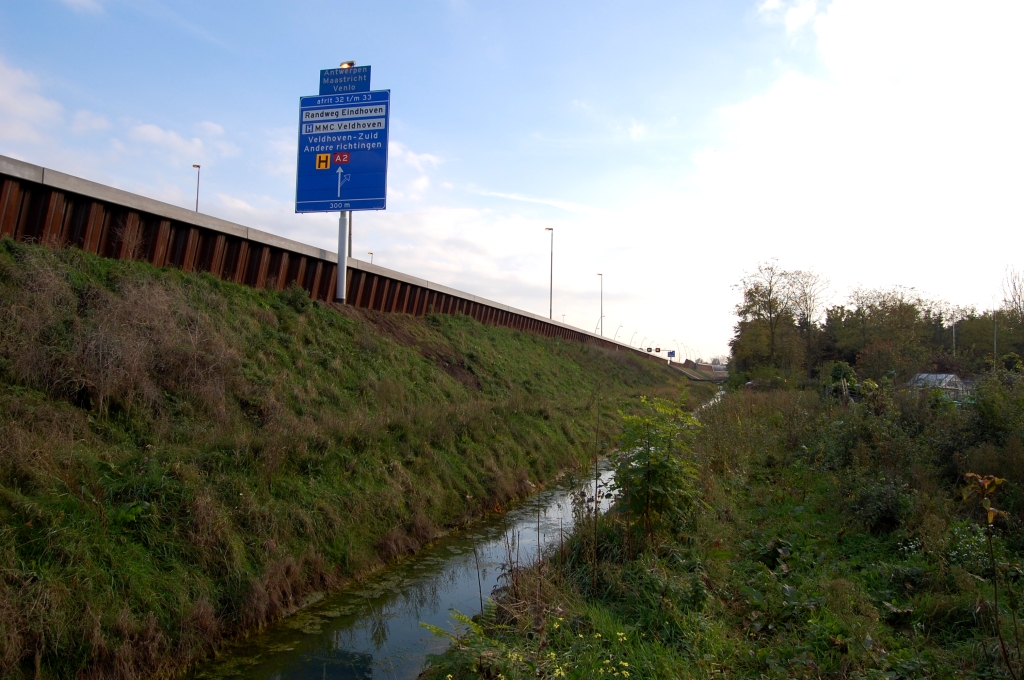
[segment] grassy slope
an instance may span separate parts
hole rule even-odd
[[[1020,408],[1024,403],[1024,382],[1007,388],[983,386],[977,410],[955,410],[948,404],[880,394],[853,408],[830,404],[809,393],[732,394],[704,413],[692,456],[702,470],[696,484],[704,503],[688,523],[656,534],[639,557],[623,556],[622,515],[602,519],[596,591],[593,586],[591,533],[575,536],[564,558],[519,575],[521,600],[506,591],[480,631],[466,636],[434,664],[430,677],[485,678],[569,677],[670,678],[707,677],[1008,677],[993,630],[991,572],[977,499],[959,503],[956,478],[966,469],[1007,476],[1011,483],[1023,481]],[[997,528],[996,555],[1011,580],[1020,575],[1022,494],[1012,486],[997,495],[996,504],[1012,511],[1010,523]],[[1006,590],[1001,591],[1002,621],[1011,657],[1018,653]],[[1004,407],[1002,433],[989,421],[993,403]],[[946,463],[961,467],[949,474]]]
[[[387,316],[314,304],[300,291],[265,292],[140,264],[99,259],[75,250],[54,252],[5,240],[0,241],[0,652],[0,673],[14,677],[41,669],[45,676],[128,677],[166,673],[207,652],[222,638],[286,612],[308,594],[415,548],[445,526],[460,522],[585,459],[593,430],[595,393],[609,409],[640,392],[678,394],[682,383],[676,374],[643,359],[478,324],[469,318]]]

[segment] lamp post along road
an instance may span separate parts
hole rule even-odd
[[[603,274],[601,273],[596,274],[600,277],[600,315],[599,319],[600,333],[601,337],[603,337]]]
[[[201,166],[198,164],[194,164],[192,167],[197,170],[197,183],[196,194],[195,211],[198,212],[199,196],[200,172]]]
[[[544,230],[551,232],[550,239],[550,257],[549,280],[549,319],[553,319],[552,310],[553,312],[553,235],[554,229],[549,227]]]

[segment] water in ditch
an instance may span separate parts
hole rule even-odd
[[[536,493],[503,515],[495,515],[440,540],[413,557],[341,591],[283,621],[202,666],[188,676],[191,680],[239,677],[273,680],[309,679],[340,680],[376,678],[398,680],[416,678],[424,668],[427,655],[443,652],[448,644],[419,625],[424,622],[450,630],[459,630],[449,615],[453,609],[471,616],[479,612],[481,594],[486,600],[508,563],[511,542],[512,561],[528,565],[540,549],[555,545],[573,528],[572,494],[583,487],[593,494],[594,478],[569,480]],[[600,470],[599,498],[603,509],[611,502],[606,490],[612,473],[608,468]]]

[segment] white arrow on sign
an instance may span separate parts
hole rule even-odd
[[[337,170],[338,178],[338,199],[341,195],[341,188],[344,183],[348,182],[351,178],[351,174],[343,174],[343,170],[340,166]]]

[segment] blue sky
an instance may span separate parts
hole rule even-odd
[[[1019,83],[1021,11],[1018,3],[774,0],[719,2],[524,2],[286,3],[129,0],[37,0],[0,3],[0,152],[188,207],[194,200],[193,162],[203,164],[201,211],[334,250],[336,217],[293,214],[297,97],[316,93],[318,71],[350,58],[373,67],[373,88],[392,90],[391,169],[387,212],[355,214],[355,256],[437,281],[541,313],[547,313],[548,226],[555,228],[555,317],[592,331],[598,319],[598,271],[605,275],[605,333],[674,347],[676,340],[706,357],[727,352],[737,280],[760,260],[776,256],[784,267],[817,269],[832,279],[835,303],[853,286],[909,285],[959,304],[990,305],[1006,265],[1021,265],[1022,105]],[[954,277],[931,258],[944,253],[958,260]]]

